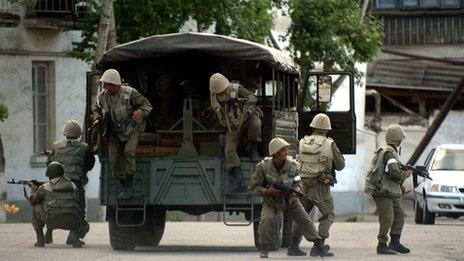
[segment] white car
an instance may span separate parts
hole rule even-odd
[[[417,166],[416,168],[427,171],[432,179],[427,179],[413,175],[414,191],[415,222],[419,224],[434,224],[436,215],[441,215],[456,218],[464,215],[464,144],[442,144],[433,149],[426,158],[425,166]]]

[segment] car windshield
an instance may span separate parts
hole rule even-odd
[[[431,170],[464,170],[464,150],[452,149],[442,149],[438,151],[432,166]]]

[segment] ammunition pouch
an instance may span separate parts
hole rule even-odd
[[[122,133],[126,131],[126,126],[125,121],[124,119],[116,120],[111,119],[110,123],[111,125],[111,131],[114,133]]]

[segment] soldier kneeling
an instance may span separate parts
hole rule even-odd
[[[37,237],[37,242],[33,245],[36,247],[45,247],[43,228],[46,224],[48,229],[59,229],[68,230],[71,232],[67,243],[78,248],[82,247],[83,243],[79,238],[84,236],[88,231],[88,225],[81,215],[82,212],[79,207],[79,194],[77,189],[72,181],[64,177],[64,170],[60,163],[56,162],[52,162],[47,166],[46,175],[50,180],[37,188],[33,183],[27,183],[32,190],[31,195],[28,199],[33,208],[33,214],[32,221]]]

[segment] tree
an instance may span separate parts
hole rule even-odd
[[[288,0],[288,12],[292,21],[287,36],[289,40],[290,44],[289,50],[296,61],[300,66],[303,84],[306,85],[308,71],[314,69],[315,63],[322,63],[325,71],[336,70],[343,70],[353,72],[358,80],[362,76],[355,68],[355,63],[365,63],[371,61],[377,54],[380,50],[383,37],[383,32],[381,23],[370,15],[364,17],[363,11],[357,0]]]
[[[82,41],[73,43],[73,56],[89,62],[99,60],[101,51],[107,50],[111,45],[103,44],[112,38],[112,31],[104,28],[111,28],[111,16],[114,16],[114,27],[117,32],[119,44],[156,34],[177,33],[188,20],[196,21],[196,30],[201,33],[212,27],[217,34],[230,35],[257,42],[264,43],[267,36],[273,25],[274,17],[272,10],[281,7],[283,0],[199,0],[103,0],[101,4],[95,0],[85,1],[92,6],[92,12],[87,18],[82,34]],[[114,4],[114,13],[110,10]],[[109,2],[115,2],[112,6]]]

